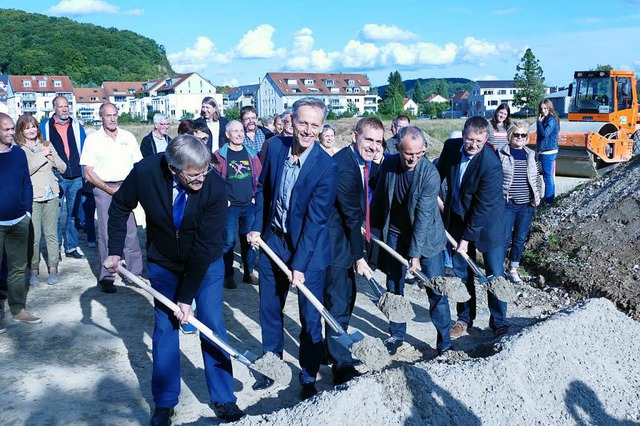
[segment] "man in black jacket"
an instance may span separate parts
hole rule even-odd
[[[502,166],[495,152],[485,144],[488,138],[489,124],[483,117],[471,117],[465,122],[462,139],[448,139],[445,143],[437,165],[441,179],[447,181],[448,190],[443,213],[444,224],[449,232],[458,242],[458,247],[454,247],[454,253],[464,252],[474,259],[476,248],[482,253],[486,269],[486,274],[501,278],[504,274],[505,202],[502,192],[503,174]],[[476,314],[476,295],[473,275],[462,257],[458,255],[452,258],[454,274],[465,281],[471,298],[468,302],[457,304],[458,319],[451,329],[451,338],[457,338],[464,334],[473,324]],[[498,337],[505,334],[508,328],[506,302],[498,300],[493,294],[488,293],[488,305],[490,313],[490,327]]]
[[[207,125],[209,138],[207,146],[212,154],[223,146],[228,140],[225,133],[228,122],[226,118],[221,116],[220,111],[214,98],[209,96],[203,98],[201,108],[201,116],[193,122],[201,122]]]
[[[167,134],[168,129],[170,125],[170,120],[165,114],[154,114],[153,119],[154,129],[142,139],[140,146],[141,153],[144,158],[154,154],[161,153],[165,151],[171,139]]]
[[[367,263],[361,229],[367,223],[368,197],[373,192],[369,188],[369,177],[376,173],[378,165],[372,162],[375,151],[374,145],[382,142],[384,134],[383,124],[378,118],[366,117],[358,122],[352,135],[352,144],[337,152],[333,157],[338,166],[338,187],[336,199],[328,221],[331,240],[332,262],[326,272],[324,294],[326,307],[344,329],[347,329],[355,301],[356,289],[354,266],[358,274],[364,275],[365,271],[372,272]],[[328,352],[333,361],[332,371],[334,384],[339,385],[358,375],[349,351],[336,343],[332,336],[337,334],[327,325],[325,331]]]
[[[113,198],[109,212],[109,256],[104,265],[116,265],[123,254],[127,217],[139,202],[147,215],[147,232],[151,241],[147,257],[147,271],[152,287],[176,302],[180,310],[172,313],[158,301],[155,305],[155,325],[153,337],[153,366],[152,389],[156,409],[152,418],[152,424],[167,425],[178,401],[180,386],[178,321],[184,323],[194,314],[191,304],[194,297],[199,307],[196,317],[225,340],[226,332],[222,314],[222,290],[224,271],[222,247],[227,207],[227,197],[225,183],[217,173],[211,173],[211,153],[198,139],[190,135],[180,135],[173,140],[164,154],[153,155],[137,163]],[[245,414],[237,407],[233,389],[232,365],[229,356],[207,340],[201,338],[205,372],[213,410],[221,420],[236,421]],[[109,272],[118,270],[115,266]]]

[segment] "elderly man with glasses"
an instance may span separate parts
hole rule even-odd
[[[155,326],[153,336],[153,357],[152,390],[155,407],[151,425],[169,425],[180,393],[180,358],[178,325],[195,316],[222,338],[226,340],[226,330],[222,313],[224,266],[222,255],[227,209],[227,196],[225,183],[218,173],[212,173],[211,154],[208,148],[192,135],[179,135],[169,145],[164,155],[151,156],[136,164],[114,196],[110,209],[109,230],[109,257],[105,265],[116,265],[109,270],[114,273],[124,250],[127,218],[138,203],[144,208],[147,218],[147,232],[151,242],[147,252],[147,274],[153,288],[175,302],[180,310],[172,312],[158,302],[155,306]],[[229,356],[202,336],[201,341],[206,381],[210,396],[210,404],[217,417],[224,421],[235,421],[245,415],[236,404],[232,366]],[[195,315],[191,305],[194,298],[200,308]]]
[[[165,152],[168,145],[171,140],[167,133],[171,123],[168,117],[163,114],[155,114],[153,118],[153,123],[154,127],[152,131],[142,139],[140,146],[140,150],[143,157],[144,158],[154,154]]]

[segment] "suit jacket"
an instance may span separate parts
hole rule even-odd
[[[427,158],[423,156],[416,166],[407,196],[409,197],[406,215],[412,230],[408,256],[413,258],[432,257],[439,253],[445,248],[446,242],[444,227],[438,206],[437,198],[440,187],[440,181],[437,169]],[[388,237],[392,206],[396,183],[396,177],[401,169],[400,153],[389,157],[384,161],[378,177],[378,181],[371,205],[372,217],[372,223],[375,228],[382,230],[382,238],[386,241]]]
[[[224,144],[229,142],[226,136],[226,126],[229,121],[227,118],[220,116],[219,122],[218,149],[224,145]],[[213,137],[208,127],[207,128],[206,132],[209,136],[209,140],[207,146],[213,154]],[[203,122],[206,126],[206,121],[202,116],[193,121],[196,122]]]
[[[459,191],[464,225],[463,229],[457,229],[450,227],[453,199],[453,189],[458,177],[462,155],[461,153],[462,139],[450,139],[445,142],[437,167],[439,171],[441,179],[446,179],[449,190],[447,194],[443,216],[445,225],[456,239],[464,239],[474,243],[481,253],[504,244],[505,224],[504,225],[505,204],[502,192],[503,173],[502,166],[495,152],[486,146],[477,154],[473,158],[468,165],[462,180]]]
[[[338,167],[338,183],[337,194],[329,220],[329,230],[331,238],[332,265],[344,268],[350,268],[356,260],[365,257],[365,253],[361,228],[366,217],[366,199],[360,166],[351,146],[347,146],[336,153],[333,157]],[[378,164],[370,162],[369,182],[372,183],[372,178],[377,172]],[[370,187],[370,192],[374,190]]]
[[[157,154],[157,147],[152,132],[148,133],[142,140],[140,146],[141,153],[143,157],[147,157],[154,154]],[[171,139],[168,135],[164,135],[164,138],[168,146],[171,140]]]
[[[292,191],[288,216],[288,226],[292,242],[292,259],[290,263],[291,268],[301,272],[323,270],[331,263],[331,248],[327,223],[336,195],[338,180],[338,168],[334,160],[316,143],[312,147],[301,169]],[[275,216],[278,191],[283,176],[284,164],[293,142],[293,137],[275,137],[270,140],[255,196],[255,218],[251,230],[260,232],[265,240],[272,231],[271,225]]]
[[[180,228],[176,232],[173,221],[173,176],[170,172],[163,153],[145,158],[136,164],[119,189],[114,195],[109,211],[108,231],[109,235],[109,254],[122,256],[126,233],[126,223],[130,213],[138,203],[145,209],[148,238],[151,242],[147,255],[148,261],[156,263],[164,268],[172,271],[183,278],[177,296],[178,302],[191,303],[211,263],[222,256],[222,245],[224,240],[227,206],[226,184],[217,172],[210,173],[206,176],[203,187],[199,191],[188,193],[186,208]]]

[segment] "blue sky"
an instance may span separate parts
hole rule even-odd
[[[83,0],[0,0],[0,7],[17,9],[54,16],[64,16],[82,22],[131,30],[153,39],[164,46],[174,69],[179,72],[196,71],[216,85],[256,84],[267,72],[290,71],[329,72],[362,72],[368,75],[373,85],[384,85],[390,72],[398,69],[404,79],[436,77],[462,77],[472,79],[512,79],[523,51],[530,47],[542,66],[547,85],[567,85],[575,70],[591,69],[598,64],[609,64],[616,68],[640,70],[640,50],[636,47],[640,36],[640,0],[581,1],[571,0],[508,3],[461,1],[454,2],[353,0],[295,1],[213,1]]]

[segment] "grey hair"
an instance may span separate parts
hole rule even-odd
[[[261,118],[261,120],[262,124],[266,126],[270,124],[273,124],[274,120],[274,117],[270,115],[268,115]]]
[[[285,116],[293,114],[291,113],[293,112],[289,109],[288,109],[284,111],[280,114],[281,119],[284,120]]]
[[[333,130],[335,135],[336,131],[336,130],[334,126],[328,123],[325,123],[323,127],[321,132],[320,133],[321,136],[325,131],[329,130]]]
[[[197,170],[201,170],[209,166],[211,161],[211,152],[199,139],[192,135],[182,134],[173,139],[169,144],[164,155],[169,165],[178,170],[182,171],[192,167]]]
[[[483,133],[488,132],[490,123],[484,118],[480,116],[474,116],[467,119],[464,124],[463,131],[463,135],[468,135],[468,132],[472,130],[478,133]]]
[[[240,126],[244,128],[241,122],[237,120],[232,120],[228,122],[225,127],[225,131],[230,131],[232,122],[233,123],[237,123],[241,125]]]
[[[99,116],[102,117],[104,110],[107,106],[113,106],[116,110],[117,114],[119,112],[117,107],[115,104],[108,102],[106,102],[102,104],[101,105],[99,108]]]
[[[325,121],[328,111],[327,107],[321,99],[317,98],[310,97],[306,97],[298,100],[293,104],[292,109],[292,118],[297,118],[298,112],[301,107],[306,106],[321,109],[323,114],[322,120]]]
[[[167,119],[168,117],[167,115],[159,113],[158,113],[153,116],[153,123],[156,124],[163,120]]]
[[[402,143],[405,138],[408,138],[412,140],[422,140],[425,148],[427,148],[428,144],[427,139],[422,130],[415,126],[406,126],[399,129],[397,135],[398,144],[402,149]]]

